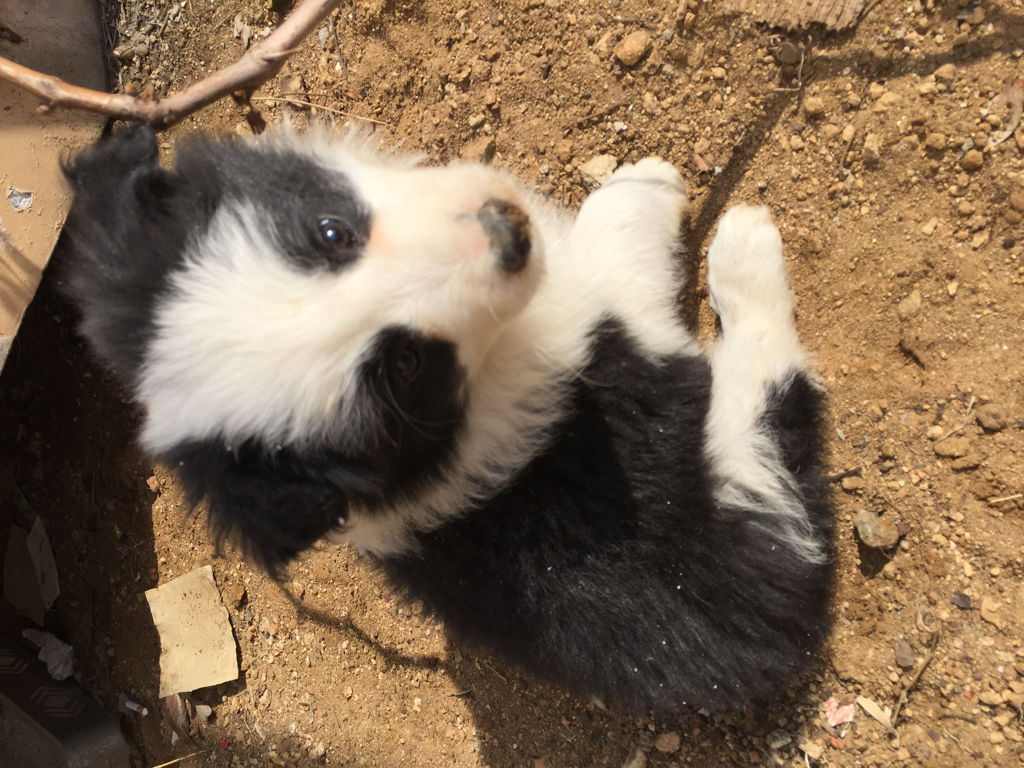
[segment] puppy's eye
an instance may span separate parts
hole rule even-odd
[[[318,220],[317,225],[318,231],[322,242],[326,245],[332,248],[348,248],[354,244],[354,235],[347,225],[340,219],[333,217],[323,217]]]
[[[421,361],[418,351],[410,346],[406,346],[399,350],[393,361],[393,368],[396,374],[405,381],[412,381],[419,373]]]

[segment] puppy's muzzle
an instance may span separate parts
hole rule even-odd
[[[503,271],[511,274],[520,272],[528,263],[531,246],[529,218],[522,209],[504,200],[493,199],[486,202],[476,215],[491,244],[491,248],[497,259],[498,267]]]

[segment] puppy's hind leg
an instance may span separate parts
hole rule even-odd
[[[796,332],[780,234],[765,207],[739,206],[730,209],[722,219],[708,255],[710,300],[722,323],[722,338],[711,352],[713,378],[711,402],[706,427],[706,446],[716,480],[716,496],[722,505],[755,513],[757,524],[795,554],[812,563],[825,559],[825,536],[829,523],[823,500],[819,467],[820,440],[818,433],[822,394],[809,373],[807,361]]]
[[[579,277],[576,289],[589,291],[602,304],[601,310],[622,321],[640,344],[657,355],[697,352],[696,343],[681,322],[675,301],[682,280],[680,260],[682,226],[690,208],[682,177],[671,164],[656,158],[648,158],[619,168],[610,179],[584,202],[571,232],[569,258]]]

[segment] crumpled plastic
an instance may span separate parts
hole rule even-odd
[[[74,673],[73,658],[73,647],[48,632],[31,629],[25,629],[21,635],[40,648],[38,658],[46,664],[48,672],[53,679],[60,681],[65,680]]]

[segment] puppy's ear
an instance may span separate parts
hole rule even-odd
[[[179,178],[159,166],[156,137],[149,127],[134,127],[109,137],[65,163],[63,170],[75,194],[65,231],[68,245],[57,268],[64,290],[83,312],[82,330],[100,356],[121,375],[130,379],[138,372],[145,346],[153,331],[152,312],[157,296],[164,286],[164,277],[183,257],[188,221],[176,200],[188,197],[178,191]]]
[[[231,449],[214,440],[184,444],[163,458],[174,465],[190,502],[194,505],[205,498],[208,504],[210,525],[218,544],[225,538],[238,542],[247,556],[275,575],[285,564],[327,534],[346,523],[349,498],[367,497],[377,493],[377,483],[357,465],[336,456],[297,456],[288,449],[272,451],[252,441]]]
[[[116,230],[125,218],[125,214],[140,214],[151,210],[170,189],[171,174],[159,166],[156,136],[150,127],[134,126],[106,138],[63,164],[63,171],[75,193],[76,212],[107,225],[108,229]]]

